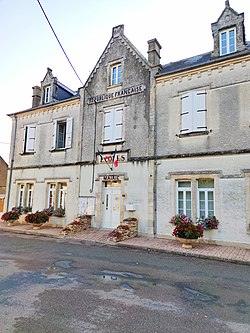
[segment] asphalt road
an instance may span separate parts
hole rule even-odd
[[[2,233],[0,237],[0,333],[55,333],[84,332],[88,333],[127,332],[145,333],[150,332],[221,333],[228,332],[250,333],[250,266],[213,261],[146,251],[89,244],[72,243],[60,240]]]

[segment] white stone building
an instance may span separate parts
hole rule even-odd
[[[165,65],[160,64],[160,43],[155,39],[148,41],[148,59],[144,58],[124,34],[124,25],[113,27],[111,38],[84,86],[76,94],[58,81],[49,69],[40,87],[34,87],[32,108],[12,114],[13,124],[11,161],[7,185],[10,194],[6,207],[31,205],[34,212],[51,206],[66,208],[65,223],[69,223],[78,215],[88,214],[92,216],[92,227],[112,230],[125,217],[137,217],[139,222],[139,233],[171,238],[172,226],[168,223],[173,215],[182,212],[194,219],[214,214],[220,221],[219,230],[205,231],[205,240],[250,246],[250,149],[249,145],[250,139],[250,44],[246,41],[244,31],[244,15],[234,11],[227,0],[224,9],[217,22],[212,24],[212,33],[215,48],[210,52]]]

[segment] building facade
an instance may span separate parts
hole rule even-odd
[[[244,32],[244,14],[239,14],[234,11],[226,0],[225,8],[217,22],[212,24],[212,31],[214,42],[214,51],[170,64],[163,67],[156,77],[157,115],[156,127],[157,139],[157,198],[157,235],[171,234],[171,227],[166,223],[174,214],[183,213],[194,219],[215,215],[221,223],[218,230],[205,232],[205,239],[234,243],[249,244],[250,240],[249,227],[249,202],[250,122],[249,92],[250,88],[250,45],[246,42]]]
[[[78,215],[92,215],[92,227],[112,230],[125,217],[137,217],[139,222],[139,233],[171,238],[172,228],[169,222],[172,216],[182,212],[194,220],[215,215],[220,221],[219,230],[205,231],[204,240],[250,246],[250,166],[250,110],[249,106],[250,70],[250,45],[245,39],[244,14],[235,12],[226,0],[225,7],[218,20],[211,27],[215,48],[210,52],[165,65],[160,64],[161,45],[156,39],[148,40],[148,56],[146,60],[125,35],[123,24],[113,28],[111,38],[84,86],[76,94],[59,82],[49,68],[41,85],[33,88],[33,108],[10,115],[13,120],[12,145],[13,149],[8,181],[10,193],[6,207],[30,205],[34,211],[52,206],[66,208],[65,223],[69,223]]]

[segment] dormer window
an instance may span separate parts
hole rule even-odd
[[[236,51],[236,31],[235,27],[234,27],[220,32],[220,55],[224,55],[232,53]]]
[[[47,86],[45,87],[44,88],[44,103],[49,103],[50,101],[51,90],[51,86]]]
[[[116,85],[121,84],[121,79],[122,67],[120,63],[118,64],[117,64],[111,67],[111,85]]]

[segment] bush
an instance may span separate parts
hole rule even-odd
[[[63,208],[58,208],[53,211],[53,216],[61,217],[65,216],[65,209]]]

